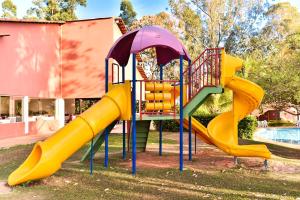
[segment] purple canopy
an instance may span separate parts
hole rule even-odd
[[[190,56],[185,48],[178,39],[167,30],[164,29],[157,26],[146,26],[140,29],[134,30],[125,34],[116,41],[113,46],[110,50],[106,58],[106,59],[111,58],[115,59],[121,66],[126,66],[128,62],[131,53],[137,53],[151,47],[155,47],[156,51],[157,59],[157,64],[161,64],[164,65],[174,59],[178,59],[181,54],[186,61],[190,60]]]

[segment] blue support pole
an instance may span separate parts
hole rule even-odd
[[[159,156],[162,156],[162,120],[160,120],[159,123]],[[160,80],[163,80],[163,65],[160,65]]]
[[[183,171],[183,57],[184,56],[180,55],[180,139],[179,137],[180,143],[180,171]]]
[[[188,137],[189,143],[189,159],[191,162],[192,158],[192,125],[191,116],[189,116],[189,133]],[[191,66],[191,61],[190,59],[188,63],[189,67],[188,74],[190,78],[191,75],[191,69],[190,64]],[[189,83],[189,91],[188,89],[189,97],[189,101],[191,98],[191,83]],[[191,78],[188,79],[191,80]]]
[[[132,134],[131,132],[132,136],[132,174],[135,175],[136,173],[136,54],[132,54],[132,75]]]
[[[108,131],[109,130],[105,129],[105,158],[104,165],[107,169],[108,165]],[[108,59],[105,59],[105,91],[107,94],[108,90],[108,82],[109,76],[108,78],[109,72],[109,68],[108,70],[109,64],[109,63]]]
[[[127,121],[123,120],[122,127],[123,125],[123,157],[122,155],[124,161],[126,158],[126,129],[125,122]],[[122,82],[125,83],[125,66],[123,66],[122,69]]]
[[[125,125],[126,121],[124,119],[123,121],[123,125],[122,123],[123,127],[122,126],[123,130],[123,154],[122,157],[124,161],[126,158],[126,125],[125,127],[126,123]]]
[[[159,156],[162,156],[162,122],[160,119],[159,124]]]
[[[94,174],[93,173],[93,137],[91,141],[90,156],[90,175]]]

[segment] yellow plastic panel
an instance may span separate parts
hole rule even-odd
[[[168,92],[172,90],[173,88],[171,84],[169,83],[162,83],[150,82],[146,82],[145,86],[145,90],[148,91],[164,91]]]
[[[154,101],[152,100],[160,101],[158,100],[170,101],[171,99],[171,93],[146,93],[145,98],[145,99],[149,101],[149,100]]]
[[[170,102],[166,102],[162,103],[161,102],[153,103],[148,103],[147,101],[145,109],[148,111],[155,110],[170,110],[171,108],[171,104]]]
[[[235,75],[235,72],[241,69],[243,65],[243,60],[240,59],[236,57],[234,57],[225,53],[225,52],[224,48],[221,53],[221,85],[225,87],[228,82],[230,82],[231,78]]]
[[[170,92],[171,94],[171,103],[173,107],[174,105],[174,99],[175,97],[175,101],[180,95],[180,86],[175,86],[175,91],[173,88]],[[187,91],[188,85],[184,84],[186,85],[183,85],[183,104],[185,105],[187,102]]]

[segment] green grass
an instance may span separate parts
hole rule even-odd
[[[196,169],[188,168],[181,172],[175,168],[139,168],[136,176],[131,176],[130,169],[127,164],[131,161],[122,161],[121,156],[121,151],[118,153],[116,148],[121,148],[122,140],[122,136],[113,133],[110,138],[110,152],[115,152],[110,156],[109,163],[110,167],[106,170],[103,166],[103,150],[96,157],[93,176],[89,175],[89,162],[80,163],[79,161],[85,148],[83,147],[62,165],[62,169],[52,176],[45,179],[14,187],[13,192],[7,195],[0,195],[0,199],[50,199],[65,200],[70,199],[74,200],[81,199],[189,199],[294,199],[300,196],[300,176],[296,174],[291,174],[283,172],[262,171],[238,166],[233,168],[215,169],[214,167],[206,168],[200,167]],[[14,169],[18,167],[31,151],[33,145],[24,145],[0,150],[0,180],[6,180],[8,176]],[[270,146],[276,152],[275,150],[282,152],[287,151],[285,155],[292,155],[289,148],[282,147]],[[157,132],[151,132],[149,136],[149,141],[157,143]],[[299,160],[287,160],[286,158],[284,162],[297,162],[300,168]],[[165,153],[163,157],[173,156],[178,154]],[[157,155],[157,152],[149,152],[143,155]],[[210,162],[206,162],[208,166],[212,165]],[[199,162],[196,158],[194,162]]]
[[[187,170],[180,174],[177,169],[151,169],[140,171],[136,177],[131,176],[127,171],[121,168],[112,168],[105,170],[101,167],[97,167],[96,172],[93,176],[90,176],[87,171],[80,171],[80,168],[73,168],[66,166],[52,177],[25,187],[20,186],[16,187],[14,192],[9,196],[13,197],[15,194],[24,195],[34,193],[36,198],[57,199],[154,199],[196,199],[208,197],[208,199],[255,199],[284,199],[282,198],[291,199],[296,198],[299,194],[299,183],[291,181],[282,181],[271,178],[266,174],[259,174],[246,171],[235,169],[226,171],[222,173],[217,171],[208,173],[204,171],[195,172]]]
[[[109,136],[109,144],[110,148],[109,151],[112,152],[118,152],[122,151],[122,143],[123,139],[122,134],[111,133]],[[148,137],[147,144],[158,144],[159,142],[159,133],[156,131],[150,131]],[[175,140],[169,139],[165,139],[165,138],[163,139],[163,143],[166,144],[176,144],[179,143]],[[84,152],[89,149],[89,144],[85,145],[79,152],[82,156]],[[105,147],[104,144],[102,144],[99,151],[101,152],[101,151],[103,152]],[[164,133],[164,138],[166,135],[171,134],[169,133]],[[127,137],[126,140],[126,147],[128,143],[127,142]]]
[[[300,149],[296,149],[282,146],[281,145],[273,144],[265,142],[254,141],[254,140],[239,139],[239,143],[242,144],[265,144],[271,152],[273,154],[284,158],[295,159],[300,159]]]
[[[155,144],[157,143],[158,145],[159,141],[159,132],[155,131],[150,131],[148,137],[147,145],[148,144]],[[175,134],[173,133],[163,132],[163,143],[166,144],[177,144],[179,143],[175,140],[171,139],[166,139],[165,137],[171,134]]]
[[[295,124],[291,122],[282,120],[271,120],[268,122],[268,126],[273,127],[289,126],[293,126],[291,127],[295,126]]]

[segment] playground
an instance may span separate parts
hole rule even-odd
[[[227,199],[277,199],[300,200],[300,95],[299,91],[300,77],[300,5],[298,1],[285,2],[275,1],[160,0],[155,3],[148,1],[115,0],[102,6],[99,2],[86,0],[66,1],[28,1],[23,5],[17,1],[16,6],[12,0],[2,0],[0,14],[0,91],[0,198],[5,200],[50,199],[64,200],[91,199],[208,199],[220,200]],[[23,18],[17,12],[17,6],[22,6]],[[121,9],[115,9],[118,3]]]
[[[234,74],[242,68],[243,61],[226,53],[224,48],[215,48],[205,49],[193,62],[185,48],[177,38],[168,31],[158,26],[146,26],[127,33],[120,37],[111,48],[105,59],[105,94],[102,99],[47,139],[38,142],[34,145],[18,146],[1,150],[1,179],[6,179],[10,188],[2,181],[3,197],[12,198],[21,195],[26,199],[30,197],[37,199],[66,199],[65,192],[72,199],[91,199],[95,198],[112,199],[128,198],[139,199],[151,199],[155,198],[168,199],[195,199],[199,198],[222,199],[256,198],[260,199],[275,198],[293,199],[299,197],[299,150],[280,146],[238,139],[238,122],[258,107],[264,95],[263,88]],[[207,127],[191,116],[209,95],[223,93],[225,88],[233,90],[233,103],[231,111],[220,114],[209,122]],[[136,80],[137,57],[139,53],[150,47],[155,49],[160,76],[160,80]],[[164,66],[174,60],[178,60],[177,65],[179,69],[179,80],[164,80]],[[176,120],[180,129],[174,133],[163,132],[163,123],[167,120]],[[132,77],[125,77],[125,67],[132,58]],[[122,134],[111,134],[114,127],[120,120],[122,124]],[[158,132],[150,131],[152,120],[158,121]],[[109,74],[111,68],[118,67],[117,78]],[[45,191],[55,191],[50,194]],[[117,62],[110,62],[112,58]],[[139,91],[135,88],[139,85]]]
[[[93,175],[93,163],[94,155],[104,143],[105,149],[104,167],[109,167],[109,134],[119,120],[123,120],[123,159],[126,159],[126,135],[128,149],[132,158],[131,169],[132,175],[136,175],[137,165],[137,152],[145,152],[147,143],[151,120],[159,120],[159,156],[163,153],[162,145],[163,139],[163,120],[177,120],[179,124],[179,169],[182,173],[184,168],[183,141],[184,127],[188,129],[188,160],[192,162],[192,133],[206,143],[217,147],[226,153],[234,157],[234,162],[238,163],[238,157],[256,157],[264,159],[264,167],[268,169],[268,160],[272,156],[265,144],[239,145],[238,140],[238,122],[259,106],[264,94],[263,89],[254,83],[236,76],[235,72],[241,69],[243,63],[242,59],[227,55],[224,48],[213,48],[205,50],[192,62],[187,51],[178,39],[167,30],[157,26],[147,26],[128,32],[119,38],[111,48],[105,59],[105,94],[101,100],[44,141],[37,142],[29,156],[8,178],[8,185],[13,186],[29,181],[36,180],[50,176],[60,169],[63,162],[89,141],[92,141],[81,161],[90,160],[90,174]],[[209,122],[206,127],[191,116],[209,95],[223,92],[223,87],[233,90],[233,101],[232,110],[219,115]],[[160,68],[160,80],[136,80],[136,57],[140,52],[151,47],[156,49],[157,64]],[[163,80],[163,67],[175,59],[179,59],[179,80]],[[111,63],[112,67],[122,68],[122,81],[118,78],[116,83],[113,74],[111,83],[109,79],[110,57],[118,63]],[[125,69],[130,58],[132,59],[132,76],[125,80]],[[140,85],[139,101],[138,102],[136,84]],[[142,96],[145,96],[145,106],[142,106]],[[188,62],[184,68],[184,60]]]

